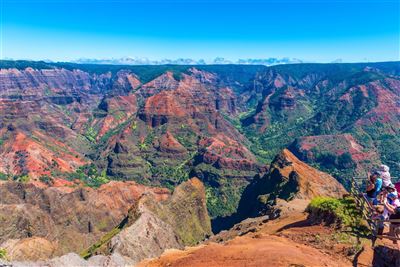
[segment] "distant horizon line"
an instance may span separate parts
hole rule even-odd
[[[334,64],[371,63],[398,62],[400,61],[400,59],[381,61],[345,61],[342,59],[338,59],[326,62],[320,61],[308,61],[295,58],[284,57],[280,58],[271,57],[267,58],[252,58],[232,60],[221,57],[217,57],[212,60],[185,58],[170,59],[152,60],[145,57],[141,58],[137,57],[105,58],[100,59],[98,58],[81,58],[74,60],[67,60],[63,61],[44,59],[37,60],[31,59],[22,59],[8,58],[0,59],[0,61],[26,61],[52,63],[56,64],[59,63],[85,64],[100,65],[125,65],[130,66],[153,65],[231,65],[260,65],[269,66],[291,64]]]

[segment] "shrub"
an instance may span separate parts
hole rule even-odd
[[[90,142],[94,142],[96,141],[97,133],[93,127],[89,127],[86,132],[85,135],[85,136]]]
[[[46,175],[44,175],[40,177],[39,180],[47,185],[49,185],[49,186],[54,184],[54,182],[53,178]]]
[[[8,175],[4,173],[0,172],[0,180],[8,180]]]
[[[103,170],[100,174],[98,171],[95,165],[93,164],[88,164],[78,168],[74,173],[69,173],[66,178],[71,181],[77,179],[83,182],[87,186],[96,188],[101,186],[101,185],[109,182],[109,178],[107,177],[106,170]]]
[[[0,249],[0,259],[5,260],[7,259],[7,253],[5,249],[1,248]]]
[[[323,222],[329,225],[336,224],[337,227],[345,229],[346,228],[350,228],[352,232],[360,233],[364,233],[368,232],[368,228],[367,228],[360,211],[357,207],[355,201],[352,197],[347,197],[340,199],[333,198],[329,197],[317,197],[312,200],[307,208],[307,212],[309,212],[311,218],[320,222]]]
[[[21,174],[23,175],[18,175],[13,177],[13,180],[19,182],[25,183],[29,182],[30,178],[28,174]]]

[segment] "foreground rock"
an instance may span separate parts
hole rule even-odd
[[[0,247],[5,247],[11,260],[39,260],[72,252],[78,253],[115,227],[126,215],[130,207],[137,202],[144,193],[149,194],[156,202],[168,198],[170,194],[168,189],[146,187],[132,182],[111,182],[96,189],[85,187],[80,188],[60,187],[39,188],[31,184],[4,182],[0,184]]]
[[[248,188],[243,197],[243,201],[251,201],[246,203],[254,208],[250,212],[249,217],[258,213],[271,212],[269,209],[273,207],[273,210],[279,212],[304,211],[311,199],[320,196],[326,196],[338,198],[342,197],[346,192],[343,186],[334,178],[328,174],[317,170],[301,161],[293,155],[290,151],[285,149],[277,156],[271,164],[269,172],[264,176],[256,180]]]
[[[77,254],[73,253],[68,254],[45,261],[27,262],[29,261],[18,261],[8,262],[4,260],[0,260],[0,266],[27,267],[45,267],[93,267],[95,266],[114,267],[133,265],[128,262],[121,256],[116,255],[110,256],[101,256],[101,255],[93,257],[89,260],[85,260]]]
[[[51,246],[49,241],[43,238],[34,238],[29,241],[25,240],[22,246],[20,241],[9,240],[2,244],[7,251],[7,257],[14,266],[64,266],[120,266],[133,265],[146,258],[158,257],[167,249],[181,249],[188,245],[194,245],[211,235],[211,226],[206,207],[205,188],[199,179],[194,178],[178,186],[170,198],[157,199],[151,191],[140,198],[130,209],[127,216],[114,228],[100,238],[91,246],[81,254],[86,260],[74,253],[71,253],[45,261],[48,257],[53,255],[55,248]],[[40,260],[30,263],[26,260]]]
[[[333,267],[352,266],[351,262],[341,255],[331,255],[327,253],[327,249],[316,248],[311,245],[288,236],[291,230],[290,225],[294,225],[300,223],[307,218],[305,214],[293,213],[291,216],[261,224],[257,230],[222,243],[211,242],[200,246],[188,248],[181,251],[174,250],[168,251],[160,257],[156,259],[143,261],[138,266],[144,267],[179,266],[286,266],[326,266]],[[314,236],[318,234],[327,236],[333,233],[327,228],[309,226],[305,229],[299,227],[300,233],[309,236]],[[281,230],[287,228],[287,230]]]
[[[119,228],[122,230],[108,240],[103,238],[82,254],[85,258],[100,254],[110,255],[116,257],[122,256],[130,263],[136,263],[146,258],[156,257],[162,254],[166,249],[177,248],[182,248],[186,245],[194,245],[211,235],[211,226],[206,207],[205,189],[200,180],[196,178],[192,179],[179,185],[174,191],[173,195],[164,201],[159,202],[149,195],[142,197],[138,203],[132,207],[127,218],[124,219]]]

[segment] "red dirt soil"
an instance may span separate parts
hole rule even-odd
[[[189,266],[193,267],[202,266],[261,266],[265,267],[270,266],[338,266],[352,266],[351,262],[340,256],[329,254],[325,249],[318,249],[308,244],[293,241],[290,237],[286,237],[281,233],[287,233],[290,229],[295,224],[301,224],[306,218],[306,214],[295,213],[289,217],[281,218],[277,220],[268,222],[257,232],[238,237],[224,243],[217,243],[211,242],[207,244],[196,247],[188,248],[184,251],[172,250],[165,252],[160,258],[141,262],[138,266],[142,267],[181,266]],[[329,233],[329,229],[321,226],[299,226],[295,231],[303,232],[313,236],[327,232]],[[289,230],[284,230],[287,226]]]

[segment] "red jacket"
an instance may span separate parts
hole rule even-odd
[[[395,185],[395,187],[398,193],[398,194],[400,198],[400,182],[397,182]]]

